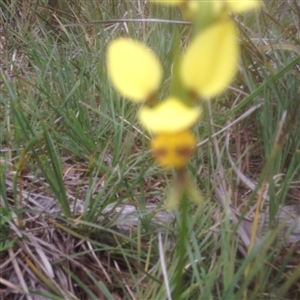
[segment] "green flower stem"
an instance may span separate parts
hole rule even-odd
[[[183,272],[185,263],[186,251],[186,245],[188,233],[188,199],[187,194],[185,189],[186,177],[186,171],[182,169],[177,171],[177,178],[180,184],[182,184],[182,191],[180,205],[179,210],[180,214],[178,214],[179,226],[179,238],[178,243],[179,241],[178,250],[179,250],[178,261],[175,278],[175,287],[173,295],[173,299],[179,300],[181,295],[183,291]]]

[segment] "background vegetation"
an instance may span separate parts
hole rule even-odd
[[[203,206],[198,208],[190,204],[187,223],[188,239],[185,249],[179,243],[180,215],[168,213],[163,209],[173,172],[162,170],[154,164],[148,149],[148,137],[136,121],[137,107],[121,98],[112,88],[107,77],[105,62],[106,45],[111,40],[122,35],[145,42],[159,55],[165,71],[162,96],[168,92],[172,58],[172,42],[178,32],[182,32],[182,50],[189,43],[190,25],[174,23],[183,19],[178,9],[150,4],[146,1],[70,1],[64,0],[34,1],[0,0],[1,25],[0,30],[0,218],[0,298],[9,299],[175,299],[300,299],[300,87],[300,7],[297,1],[266,1],[262,11],[234,17],[241,31],[240,39],[242,54],[240,68],[228,91],[208,104],[203,118],[195,128],[199,141],[197,152],[188,169],[205,198]],[[175,293],[177,261],[182,250],[184,254],[184,287],[180,295]],[[256,235],[255,244],[250,244],[251,232]],[[260,218],[255,230],[255,216]],[[127,19],[141,19],[134,22]]]

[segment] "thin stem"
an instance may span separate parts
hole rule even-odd
[[[179,300],[183,290],[183,274],[185,258],[186,250],[186,244],[188,232],[188,228],[187,224],[188,220],[188,200],[185,191],[182,195],[180,203],[180,212],[181,210],[180,219],[179,244],[179,248],[178,263],[176,271],[175,280],[176,285],[175,288],[174,292],[173,297],[175,300]],[[180,180],[184,180],[181,182],[185,182],[185,177],[186,175],[185,170],[182,170],[177,173],[179,181]]]

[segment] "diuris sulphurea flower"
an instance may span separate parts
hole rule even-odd
[[[181,5],[183,7],[190,5],[191,10],[195,9],[195,19],[199,14],[202,5],[206,9],[211,20],[200,24],[195,37],[178,63],[179,67],[175,77],[180,83],[180,87],[183,92],[170,96],[159,103],[157,96],[162,77],[162,67],[155,53],[144,44],[127,38],[120,38],[113,41],[109,44],[107,52],[107,68],[109,77],[113,85],[119,93],[135,102],[144,102],[143,107],[139,110],[138,118],[142,125],[151,133],[155,135],[152,146],[155,158],[161,166],[168,167],[182,168],[188,162],[188,158],[192,152],[194,137],[190,130],[202,113],[201,108],[195,106],[196,98],[207,99],[216,96],[225,90],[233,78],[238,66],[239,50],[237,39],[238,35],[234,22],[228,15],[229,12],[238,12],[255,8],[259,5],[259,1],[237,0],[211,1],[205,2],[197,1],[179,0],[177,1],[156,1]],[[179,154],[184,152],[188,154],[184,158]],[[177,151],[182,148],[188,151]],[[156,148],[159,143],[159,152]]]
[[[200,116],[202,111],[200,107],[191,106],[186,104],[184,99],[174,96],[167,98],[153,107],[149,105],[157,93],[162,77],[162,68],[156,55],[142,43],[129,39],[121,38],[110,43],[107,53],[107,66],[109,76],[114,87],[124,96],[136,102],[145,102],[144,106],[139,110],[138,117],[142,125],[150,132],[157,135],[162,134],[171,134],[173,139],[177,132],[177,138],[181,138],[181,132],[187,130],[192,127]],[[225,22],[219,22],[205,30],[193,40],[180,62],[180,78],[183,84],[183,88],[187,90],[188,94],[206,98],[215,96],[223,91],[232,79],[236,70],[238,61],[238,49],[236,39],[236,33],[234,25],[230,19]],[[172,166],[171,159],[169,159],[169,164],[163,163],[162,166]],[[174,161],[174,167],[179,165]]]
[[[170,95],[161,101],[157,97],[163,74],[162,67],[155,53],[143,43],[127,38],[119,38],[109,43],[107,51],[107,68],[109,77],[112,84],[121,95],[135,102],[142,103],[138,116],[139,122],[152,134],[151,149],[156,162],[162,167],[167,168],[174,167],[176,176],[170,192],[166,207],[172,210],[176,208],[188,198],[199,205],[203,199],[197,188],[188,176],[186,166],[196,147],[196,138],[191,129],[202,114],[202,109],[199,105],[197,100],[207,100],[218,95],[224,91],[231,82],[238,67],[239,52],[238,37],[238,32],[233,19],[230,14],[257,8],[261,1],[249,0],[213,0],[209,1],[175,0],[152,0],[156,2],[178,5],[183,9],[185,17],[193,21],[193,37],[184,54],[180,57],[177,47],[179,48],[180,38],[174,38],[173,43],[176,47],[173,53],[173,70]]]

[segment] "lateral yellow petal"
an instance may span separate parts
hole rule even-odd
[[[253,9],[256,9],[260,7],[261,5],[261,1],[259,0],[227,0],[228,10],[233,12],[238,13]]]
[[[145,106],[140,109],[138,117],[142,125],[148,130],[153,133],[159,133],[163,132],[168,133],[172,133],[188,129],[190,127],[196,122],[200,115],[202,111],[200,107],[189,107],[184,104],[179,100],[175,98],[171,97],[156,105],[154,108],[152,108]]]
[[[234,22],[230,20],[221,21],[205,30],[196,37],[187,50],[182,60],[181,71],[182,80],[186,87],[199,96],[204,97],[212,97],[222,92],[227,86],[233,78],[238,65],[239,49],[237,42],[237,33]]]
[[[158,59],[154,53],[143,44],[139,42],[124,38],[120,38],[111,42],[108,47],[107,54],[107,68],[110,79],[113,85],[120,94],[134,101],[140,102],[145,100],[158,90],[162,75],[162,68]]]

